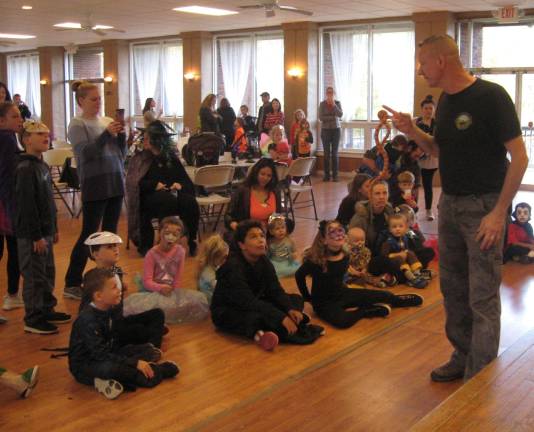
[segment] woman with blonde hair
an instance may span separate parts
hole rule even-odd
[[[82,276],[88,257],[88,250],[84,243],[89,235],[98,231],[108,231],[116,233],[125,191],[124,186],[125,175],[124,162],[127,150],[126,137],[122,123],[111,118],[100,115],[102,98],[99,87],[95,84],[85,81],[76,81],[72,86],[76,102],[82,113],[71,119],[68,129],[68,139],[72,146],[80,179],[83,218],[82,231],[71,253],[70,262],[65,278],[64,297],[80,300]]]
[[[215,94],[208,94],[201,103],[201,107],[199,113],[200,122],[200,126],[201,132],[211,132],[220,135],[221,133],[221,123],[222,119],[215,109],[216,102],[217,98]]]

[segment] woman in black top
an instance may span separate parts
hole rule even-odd
[[[217,113],[221,116],[221,131],[225,136],[226,144],[226,148],[228,151],[231,147],[233,142],[235,129],[234,124],[236,119],[236,115],[227,98],[222,98],[220,102],[220,107],[217,109]]]
[[[358,173],[348,186],[349,190],[349,194],[344,198],[340,204],[336,220],[346,227],[350,222],[355,213],[355,206],[358,201],[369,200],[369,191],[371,184],[372,177],[364,173]]]
[[[139,183],[141,218],[141,238],[140,253],[147,252],[153,245],[153,237],[154,233],[151,223],[151,219],[155,218],[159,220],[168,216],[179,215],[184,222],[188,232],[190,254],[195,255],[197,245],[195,240],[197,235],[200,214],[198,204],[195,197],[194,185],[176,155],[170,135],[161,122],[157,121],[151,124],[145,133],[144,140],[144,148],[150,152],[150,164],[146,173],[141,179]]]
[[[201,132],[211,132],[220,135],[221,133],[221,117],[215,110],[216,99],[216,95],[212,94],[208,94],[203,101],[199,112],[200,124]]]
[[[346,287],[343,281],[349,265],[349,257],[344,248],[346,237],[345,228],[337,221],[321,221],[318,232],[311,247],[305,251],[303,263],[295,275],[298,287],[305,301],[311,301],[315,311],[319,317],[334,326],[340,328],[349,328],[362,318],[385,317],[390,313],[390,307],[383,304],[388,304],[394,307],[420,306],[423,298],[416,294],[395,295],[387,291],[363,289],[351,289]],[[312,280],[311,295],[306,283],[306,276],[311,276]],[[346,310],[355,307],[359,308],[355,310]]]

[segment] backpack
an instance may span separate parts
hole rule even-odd
[[[192,136],[182,150],[182,155],[188,165],[198,167],[209,165],[217,165],[219,162],[219,156],[222,149],[224,149],[225,141],[219,136],[209,133],[201,133]]]

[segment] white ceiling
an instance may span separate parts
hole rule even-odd
[[[349,0],[280,0],[280,4],[306,9],[315,13],[312,17],[278,11],[274,18],[266,18],[263,10],[243,11],[236,15],[212,17],[175,12],[173,8],[181,6],[194,5],[218,7],[237,11],[239,5],[261,3],[262,0],[50,0],[0,0],[0,7],[2,18],[1,33],[17,33],[37,35],[36,39],[24,40],[9,48],[0,47],[0,52],[15,51],[34,48],[38,46],[77,44],[98,42],[102,37],[94,34],[78,31],[55,32],[52,25],[61,22],[82,22],[91,13],[92,22],[126,30],[126,33],[110,33],[106,38],[130,39],[178,34],[185,31],[217,31],[244,28],[275,26],[285,22],[309,20],[318,22],[399,16],[406,16],[416,12],[441,11],[447,10],[452,12],[489,10],[496,9],[497,4],[512,3],[506,0]],[[534,0],[524,0],[518,4],[523,8],[534,7]],[[28,11],[22,10],[21,5],[33,5],[33,10]]]

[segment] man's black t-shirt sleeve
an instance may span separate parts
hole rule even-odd
[[[494,133],[498,140],[504,144],[513,139],[522,135],[520,124],[515,108],[514,103],[505,89],[501,87],[495,87],[494,91],[492,95],[495,99],[494,103],[492,104],[495,108],[495,113],[494,122],[489,123],[495,126]]]

